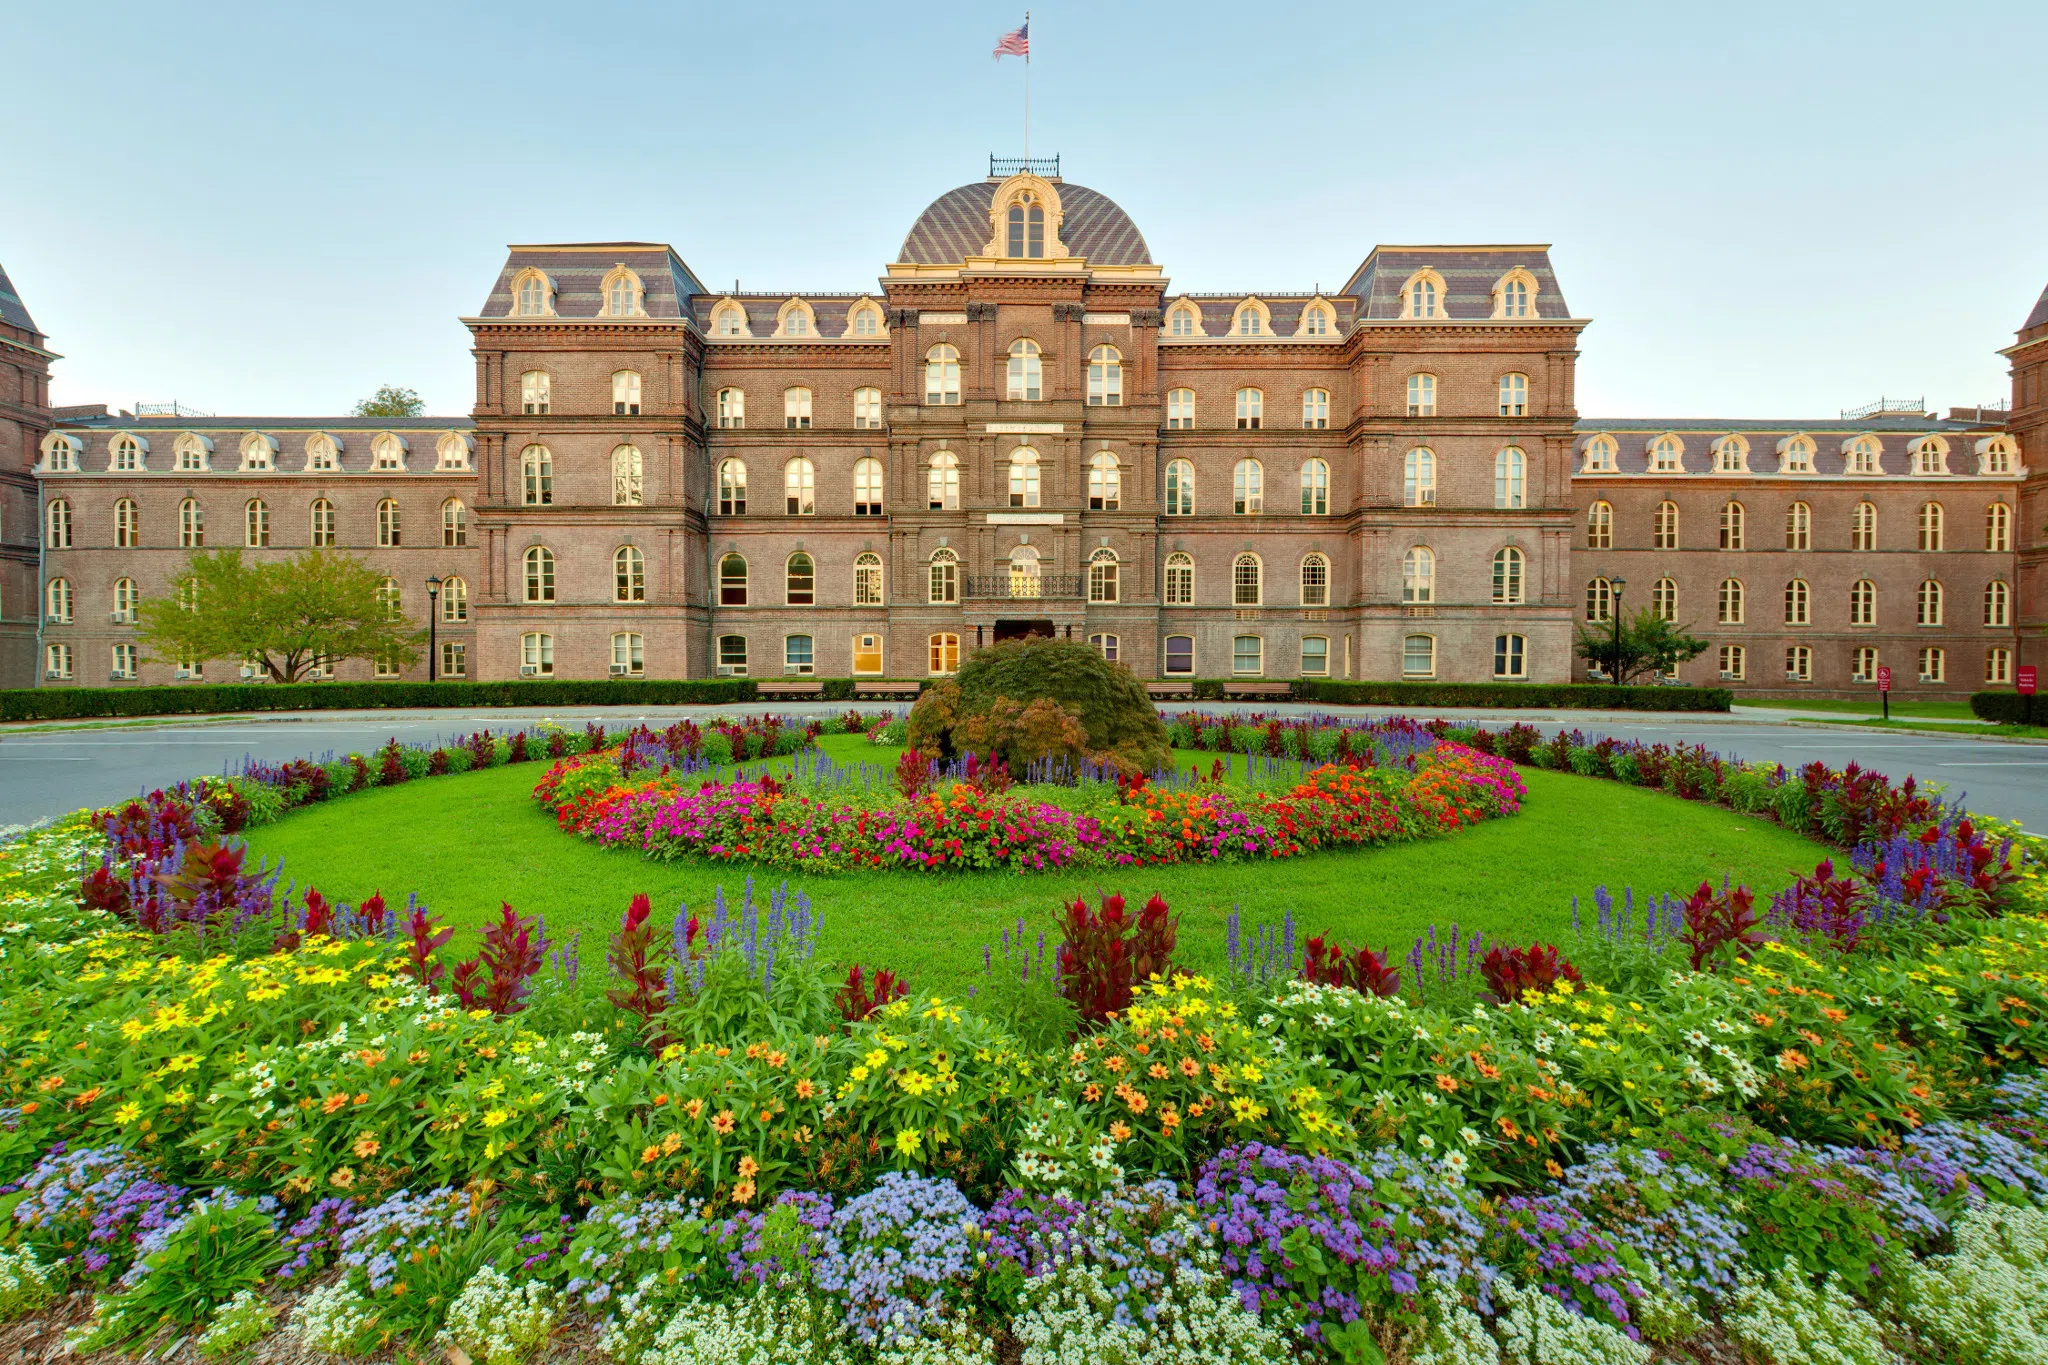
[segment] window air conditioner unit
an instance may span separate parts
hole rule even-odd
[[[65,676],[60,670],[54,669],[47,669],[45,673],[46,680],[60,680]]]
[[[115,681],[127,680],[129,675],[123,672],[117,670],[110,672],[109,676],[110,680]]]
[[[530,677],[537,676],[539,671],[536,665],[527,664],[520,667],[520,676],[525,677]]]
[[[1801,674],[1795,670],[1787,670],[1785,675],[1788,680],[1795,681],[1803,680]]]
[[[1727,670],[1720,670],[1719,677],[1723,680],[1734,680],[1737,676],[1733,671]]]
[[[614,677],[626,676],[631,671],[629,665],[618,663],[614,663],[610,665],[610,675]]]

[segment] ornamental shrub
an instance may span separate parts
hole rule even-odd
[[[1077,740],[1064,717],[1079,725],[1084,756],[1095,762],[1112,764],[1128,773],[1150,773],[1170,763],[1168,736],[1148,693],[1127,667],[1104,660],[1092,647],[1073,642],[1033,639],[1005,642],[977,652],[952,678],[926,690],[912,710],[907,743],[947,756],[972,750],[999,755],[1013,772],[1022,773],[1036,760],[1074,757],[1068,750]],[[1033,710],[1041,698],[1051,705]],[[996,707],[1005,698],[1013,705]]]

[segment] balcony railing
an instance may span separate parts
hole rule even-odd
[[[1034,174],[1046,178],[1058,178],[1060,159],[1057,155],[1050,158],[1024,158],[998,157],[991,154],[989,160],[989,178],[1005,178],[1022,173]]]
[[[1074,599],[1083,595],[1084,578],[1079,575],[1025,575],[1004,573],[991,575],[969,575],[964,578],[964,596],[969,599],[1027,600]]]

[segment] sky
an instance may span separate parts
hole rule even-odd
[[[2048,12],[2042,0],[1571,4],[1042,0],[1032,9],[1031,150],[1127,209],[1178,291],[1334,289],[1377,243],[1546,243],[1583,337],[1577,400],[1586,417],[1818,419],[1883,396],[1923,397],[1937,411],[2006,397],[2005,347],[2048,279],[2048,104],[2039,94]],[[61,359],[52,386],[58,404],[177,401],[215,415],[337,415],[385,382],[416,388],[433,414],[467,413],[475,390],[467,329],[512,242],[646,240],[670,242],[710,288],[868,291],[924,204],[1024,148],[1024,64],[989,56],[1021,4],[454,2],[439,0],[185,4],[72,0],[7,7],[10,134],[0,146],[0,261]]]

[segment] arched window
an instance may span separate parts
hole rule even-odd
[[[459,576],[452,576],[442,579],[440,604],[441,622],[450,624],[461,623],[468,621],[467,588],[466,581]]]
[[[1717,621],[1722,624],[1742,624],[1745,619],[1745,607],[1744,588],[1740,580],[1728,577],[1720,582],[1717,598]]]
[[[1176,552],[1168,556],[1165,568],[1165,601],[1167,605],[1191,605],[1193,601],[1194,562],[1192,556],[1183,552]]]
[[[175,469],[182,472],[204,472],[210,467],[210,441],[197,435],[187,434],[179,438],[175,446]],[[135,438],[127,438],[126,443],[116,447],[116,468],[128,468],[122,461],[139,452]]]
[[[880,555],[870,552],[864,552],[855,557],[854,605],[859,606],[881,606],[885,603],[884,582],[884,566]]]
[[[647,601],[645,561],[644,553],[637,546],[627,545],[619,548],[614,555],[615,584],[614,601],[622,603],[638,603]]]
[[[960,639],[957,633],[939,632],[928,636],[929,670],[933,676],[947,675],[958,671],[960,660]]]
[[[1328,307],[1320,303],[1313,303],[1303,310],[1300,325],[1300,335],[1320,337],[1329,335],[1332,329],[1332,316]]]
[[[1743,645],[1729,644],[1722,644],[1717,651],[1717,659],[1719,675],[1724,680],[1743,680],[1746,675],[1746,649]]]
[[[1436,672],[1436,641],[1434,636],[1425,634],[1413,634],[1403,637],[1402,674],[1404,678],[1432,678]]]
[[[1584,448],[1584,472],[1616,472],[1615,458],[1616,450],[1614,442],[1609,437],[1599,436],[1588,441]]]
[[[1856,504],[1852,513],[1851,550],[1861,552],[1867,552],[1876,550],[1877,510],[1873,502],[1863,501]]]
[[[1008,352],[1006,398],[1015,401],[1040,401],[1043,396],[1041,351],[1037,343],[1028,339],[1019,339],[1011,343]]]
[[[1586,620],[1593,623],[1606,622],[1612,618],[1613,598],[1613,586],[1610,580],[1602,576],[1596,576],[1588,582],[1586,594]]]
[[[1805,551],[1810,549],[1811,525],[1811,509],[1809,504],[1802,500],[1793,502],[1788,509],[1785,530],[1785,549],[1792,551]]]
[[[809,430],[812,426],[812,394],[810,389],[798,386],[785,389],[785,428],[791,430]]]
[[[864,457],[856,461],[853,472],[854,492],[854,511],[856,516],[878,516],[883,514],[884,508],[883,488],[884,478],[883,466],[879,460],[871,457]]]
[[[139,548],[139,512],[137,504],[131,499],[121,497],[114,506],[115,548]]]
[[[1406,284],[1403,291],[1406,305],[1402,311],[1407,318],[1419,320],[1442,317],[1439,305],[1441,282],[1434,272],[1422,271],[1413,276]]]
[[[2010,589],[2003,580],[1994,579],[1987,583],[1984,595],[1983,623],[1986,627],[1999,628],[2007,627],[2010,622]]]
[[[1862,436],[1850,442],[1846,451],[1847,459],[1846,473],[1853,475],[1881,475],[1881,445],[1877,438],[1872,436]]]
[[[1301,514],[1306,515],[1327,515],[1329,511],[1329,487],[1330,477],[1328,464],[1320,458],[1310,458],[1302,467],[1300,474],[1300,492]]]
[[[536,270],[529,269],[520,275],[515,290],[515,312],[522,316],[542,316],[547,314],[550,290],[546,277]]]
[[[470,456],[472,447],[472,439],[458,432],[446,432],[437,442],[437,470],[469,472],[471,468]]]
[[[746,676],[748,671],[747,654],[747,640],[745,636],[736,634],[727,634],[719,637],[717,671],[720,676]]]
[[[639,448],[630,444],[623,444],[614,448],[611,455],[612,489],[612,504],[619,506],[637,506],[643,503],[643,458]]]
[[[394,577],[386,576],[378,592],[378,599],[383,606],[386,619],[390,621],[397,621],[403,619],[401,586]]]
[[[642,386],[641,376],[635,371],[627,370],[614,373],[612,377],[612,396],[614,407],[614,415],[636,416],[641,414]]]
[[[1263,511],[1263,471],[1261,463],[1257,459],[1245,458],[1235,464],[1233,474],[1233,512],[1239,515],[1257,515]]]
[[[883,414],[881,392],[878,388],[864,387],[855,390],[853,397],[854,423],[856,429],[880,429],[883,425]]]
[[[1652,472],[1683,472],[1683,449],[1679,441],[1673,436],[1661,436],[1652,443],[1650,449],[1650,468]]]
[[[1090,351],[1087,378],[1087,404],[1091,406],[1120,406],[1122,401],[1122,371],[1120,354],[1114,346],[1098,345]]]
[[[611,635],[611,674],[620,676],[639,677],[644,675],[644,636],[638,632],[618,632]]]
[[[1034,192],[1026,191],[1009,205],[1006,214],[1007,242],[1007,255],[1013,258],[1043,258],[1045,251],[1045,211]]]
[[[713,332],[719,337],[735,337],[749,335],[750,331],[744,309],[732,300],[721,301],[713,312]]]
[[[741,516],[747,513],[747,476],[745,464],[737,459],[725,459],[718,466],[718,482],[719,514],[727,516]]]
[[[1744,548],[1745,534],[1745,509],[1741,503],[1732,500],[1724,503],[1720,517],[1720,549],[1738,552]]]
[[[113,586],[113,607],[110,619],[117,624],[135,624],[140,600],[139,589],[132,578],[122,577],[116,580]]]
[[[187,498],[181,501],[178,508],[180,543],[181,548],[202,548],[205,542],[203,509],[196,499]]]
[[[1676,581],[1668,577],[1664,577],[1657,580],[1653,586],[1651,598],[1653,616],[1660,620],[1668,622],[1676,621],[1678,593]]]
[[[1604,500],[1596,500],[1588,507],[1587,524],[1587,545],[1589,549],[1611,549],[1613,512],[1611,504]]]
[[[1917,591],[1916,606],[1916,625],[1924,627],[1937,627],[1944,623],[1944,597],[1942,584],[1933,578],[1921,582]]]
[[[1495,637],[1494,662],[1494,677],[1505,679],[1518,679],[1527,677],[1526,638],[1515,633],[1505,633]]]
[[[1304,392],[1302,406],[1302,425],[1304,429],[1326,429],[1329,425],[1330,394],[1325,388],[1310,388]]]
[[[1814,473],[1813,459],[1815,450],[1813,441],[1804,435],[1785,439],[1779,443],[1780,473]]]
[[[1426,447],[1416,447],[1409,450],[1404,459],[1404,504],[1413,507],[1435,506],[1437,496],[1435,458],[1433,451]]]
[[[1921,552],[1941,552],[1944,547],[1944,512],[1941,503],[1927,502],[1920,507],[1918,515],[1918,547]]]
[[[1748,447],[1746,441],[1739,434],[1731,434],[1721,438],[1713,447],[1715,472],[1737,474],[1747,472]]]
[[[1117,455],[1104,449],[1090,458],[1089,473],[1089,509],[1103,511],[1118,510],[1120,503],[1120,467]]]
[[[381,433],[372,440],[372,468],[379,470],[393,471],[405,469],[405,446],[403,439],[390,433]]]
[[[1876,586],[1872,580],[1861,579],[1852,584],[1850,595],[1850,625],[1855,626],[1875,626]]]
[[[933,455],[928,473],[928,510],[958,510],[960,503],[960,478],[957,456],[948,451],[940,451]]]
[[[398,547],[401,543],[401,527],[399,507],[395,500],[387,498],[379,501],[377,508],[378,544],[383,547]]]
[[[1194,467],[1190,461],[1183,459],[1174,459],[1166,468],[1164,514],[1180,516],[1192,515],[1194,510]]]
[[[1407,415],[1411,417],[1432,417],[1436,415],[1437,379],[1432,373],[1417,373],[1409,376],[1407,382]]]
[[[934,604],[951,604],[959,601],[958,586],[958,556],[952,549],[942,548],[933,553],[929,562],[928,587],[928,600]]]
[[[1676,549],[1678,544],[1679,520],[1679,510],[1676,503],[1666,500],[1658,503],[1653,522],[1653,549]]]
[[[785,514],[807,516],[815,514],[815,468],[808,458],[798,457],[788,461],[785,466]]]
[[[808,304],[799,299],[793,299],[783,305],[778,317],[778,334],[787,337],[809,337],[814,333],[812,312]]]
[[[336,442],[329,436],[323,433],[316,433],[308,438],[305,446],[307,457],[305,468],[309,472],[333,472],[340,469]]]
[[[266,503],[259,497],[245,503],[245,548],[267,548],[270,543],[270,517]]]
[[[1986,520],[1986,551],[2007,553],[2010,549],[2010,532],[2011,508],[2002,502],[1994,502],[1987,507]]]
[[[1043,596],[1040,557],[1037,549],[1027,544],[1021,544],[1013,549],[1010,556],[1010,573],[1009,582],[1010,596],[1014,599],[1036,599]]]
[[[241,458],[240,469],[244,471],[266,472],[274,469],[277,446],[275,439],[261,433],[250,433],[241,441],[240,452]]]
[[[529,506],[552,505],[552,483],[553,465],[551,451],[543,445],[533,444],[522,450],[523,504]]]
[[[738,552],[728,552],[719,560],[719,605],[728,607],[748,605],[748,593],[749,585],[747,560]]]
[[[1428,605],[1434,602],[1435,557],[1432,550],[1424,546],[1412,546],[1404,553],[1402,565],[1402,600],[1405,605]]]
[[[1168,312],[1168,331],[1170,336],[1181,337],[1201,335],[1202,331],[1198,314],[1194,307],[1185,303],[1178,303]]]
[[[466,548],[466,507],[459,498],[449,498],[443,502],[441,509],[442,516],[444,548]]]
[[[336,545],[337,529],[336,509],[329,500],[322,498],[313,500],[310,509],[310,544],[316,548],[332,548]]]
[[[46,618],[50,623],[71,624],[74,616],[72,587],[68,580],[62,577],[49,579],[46,585]]]
[[[1526,506],[1526,456],[1519,447],[1509,446],[1497,453],[1495,476],[1495,502],[1498,509],[1518,509]]]
[[[961,401],[959,352],[950,345],[941,344],[930,348],[927,353],[925,402],[929,405],[958,405]]]
[[[1257,337],[1265,334],[1265,315],[1256,303],[1249,300],[1239,306],[1235,319],[1234,332],[1241,337]]]
[[[1527,415],[1528,395],[1528,380],[1525,374],[1511,372],[1502,376],[1499,382],[1499,415],[1503,417],[1521,417]]]
[[[1195,424],[1195,391],[1187,388],[1177,388],[1169,391],[1167,398],[1167,426],[1169,430],[1191,430]]]
[[[1108,662],[1117,662],[1119,657],[1119,637],[1112,633],[1091,633],[1088,638],[1088,643]]]
[[[881,335],[883,322],[879,309],[870,302],[864,302],[855,306],[850,314],[847,334],[858,337],[875,337]]]
[[[555,602],[555,557],[549,549],[537,546],[524,551],[524,600],[529,603]]]
[[[521,676],[552,677],[554,672],[553,635],[545,632],[528,632],[521,635]]]
[[[1234,606],[1244,607],[1259,606],[1262,601],[1262,568],[1260,558],[1254,553],[1246,552],[1237,556],[1233,563],[1232,585]]]
[[[1811,587],[1805,580],[1796,578],[1787,582],[1784,597],[1786,626],[1811,624]]]
[[[716,423],[720,429],[740,429],[745,427],[745,398],[743,390],[731,386],[719,390],[716,396]]]
[[[603,282],[604,315],[614,317],[641,316],[642,286],[638,276],[628,268],[620,267],[613,270]]]
[[[1114,603],[1119,600],[1120,566],[1115,550],[1103,546],[1092,553],[1089,560],[1088,577],[1089,601],[1095,603]]]
[[[548,415],[551,408],[551,378],[547,372],[535,370],[523,373],[521,377],[521,395],[522,411],[524,415]]]
[[[1235,402],[1236,410],[1236,425],[1238,429],[1259,429],[1262,425],[1263,394],[1261,389],[1248,387],[1237,390]]]
[[[1313,552],[1304,556],[1299,567],[1300,604],[1307,608],[1320,608],[1329,606],[1330,587],[1329,561],[1323,554]]]
[[[1038,452],[1030,447],[1019,447],[1011,452],[1009,463],[1009,505],[1014,508],[1035,507],[1040,505],[1040,472]]]
[[[1497,285],[1495,291],[1497,318],[1524,319],[1532,316],[1531,304],[1532,288],[1529,278],[1525,274],[1517,272],[1505,276]]]
[[[1518,547],[1508,546],[1498,551],[1492,559],[1492,603],[1500,605],[1518,605],[1524,603],[1524,554]]]
[[[1939,476],[1948,474],[1946,443],[1938,436],[1929,435],[1912,444],[1914,474],[1918,476]]]
[[[110,469],[115,472],[133,472],[142,470],[145,466],[143,447],[138,438],[125,433],[115,437],[110,446]],[[203,446],[198,446],[196,436],[188,443],[198,451],[193,468],[203,468]]]
[[[43,455],[42,472],[75,472],[80,466],[78,457],[82,445],[77,438],[64,433],[52,432],[45,437],[41,447]]]

